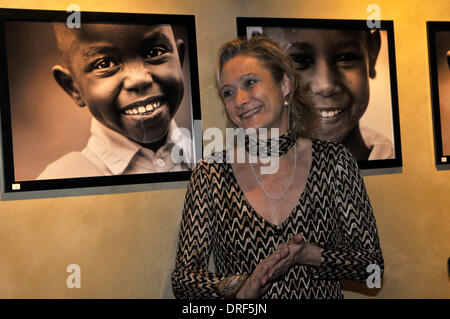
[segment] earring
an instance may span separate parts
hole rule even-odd
[[[287,99],[285,99],[283,103],[283,104],[286,108],[289,104]]]

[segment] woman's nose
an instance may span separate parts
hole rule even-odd
[[[250,99],[250,95],[248,91],[240,88],[238,88],[236,92],[236,94],[235,103],[237,107],[242,107],[249,103]]]
[[[132,61],[134,62],[129,62],[124,65],[124,69],[125,77],[123,83],[124,89],[128,90],[137,91],[141,91],[152,85],[153,79],[151,73],[147,70],[143,61]]]
[[[330,65],[325,61],[318,61],[315,66],[314,73],[310,79],[308,84],[306,83],[310,90],[314,94],[319,94],[328,97],[335,93],[337,88],[337,77],[336,72],[331,65]]]

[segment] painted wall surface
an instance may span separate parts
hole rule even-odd
[[[362,285],[347,283],[345,296],[349,298],[450,298],[450,285],[446,266],[450,251],[450,171],[435,169],[434,157],[426,29],[426,21],[450,21],[450,3],[446,0],[351,1],[245,0],[213,1],[209,0],[125,1],[77,1],[77,5],[87,11],[194,14],[196,21],[203,127],[226,127],[222,107],[215,91],[214,76],[216,52],[219,46],[236,36],[235,16],[355,19],[365,19],[370,15],[365,11],[368,5],[375,2],[381,9],[381,19],[394,20],[403,162],[402,173],[364,177],[378,224],[385,261],[385,274],[380,291],[369,290]],[[178,230],[186,183],[168,184],[154,191],[74,197],[6,201],[0,202],[0,298],[172,298],[170,275],[173,268]],[[73,1],[1,0],[0,7],[63,10]],[[66,285],[66,266],[75,263],[81,266],[81,289],[69,289]]]

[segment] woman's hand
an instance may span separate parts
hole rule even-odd
[[[278,278],[283,275],[292,267],[299,264],[302,264],[319,266],[321,257],[322,249],[319,247],[311,244],[306,241],[301,234],[295,234],[288,243],[283,243],[278,246],[275,252],[288,250],[290,252],[283,258],[279,259],[279,261],[274,265],[271,268],[268,272],[268,277],[272,279],[272,280]]]
[[[265,293],[270,287],[271,276],[269,275],[269,271],[282,260],[286,258],[289,254],[289,250],[287,246],[283,248],[278,247],[271,255],[267,257],[258,264],[256,268],[242,286],[236,296],[237,299],[254,299],[259,297]]]

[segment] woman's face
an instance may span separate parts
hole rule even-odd
[[[271,73],[265,66],[261,60],[250,56],[239,55],[226,62],[221,71],[219,87],[221,96],[224,102],[227,113],[229,117],[236,126],[244,129],[253,128],[257,129],[262,128],[280,128],[280,134],[288,130],[288,114],[287,109],[283,104],[284,99],[290,91],[290,84],[288,79],[285,75],[280,83],[276,82]]]
[[[319,127],[316,136],[321,139],[337,142],[341,142],[358,124],[359,120],[366,110],[369,100],[369,63],[367,43],[361,31],[343,30],[297,29],[268,28],[263,31],[268,36],[279,42],[280,46],[296,61],[296,68],[301,72],[305,89],[309,92],[320,117]]]

